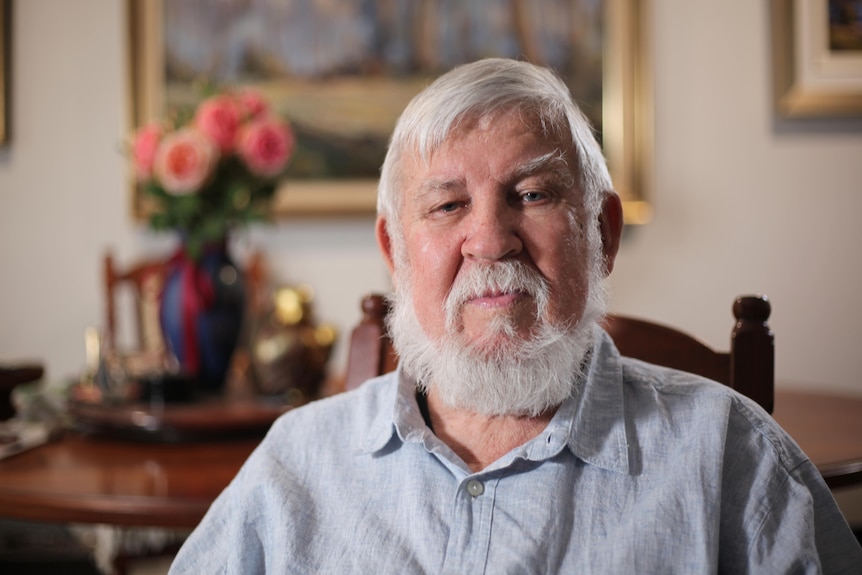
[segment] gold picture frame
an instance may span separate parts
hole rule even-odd
[[[11,91],[11,74],[10,70],[11,64],[11,0],[0,0],[0,146],[7,144],[9,140],[9,102]]]
[[[814,118],[862,116],[862,47],[855,49],[837,50],[830,48],[830,34],[835,26],[830,21],[829,0],[770,0],[772,41],[774,102],[777,112],[786,118]]]
[[[649,36],[650,0],[603,0],[603,13],[601,87],[601,117],[603,144],[615,185],[623,200],[626,224],[645,224],[651,216],[649,197],[652,174],[652,74]],[[164,19],[164,0],[127,1],[129,56],[130,127],[134,128],[146,122],[163,117],[165,92],[165,54],[162,27]],[[277,217],[361,215],[374,214],[376,200],[376,179],[365,178],[353,180],[288,180],[279,188],[274,207]],[[131,185],[133,214],[141,218],[147,211],[146,201],[136,186]]]

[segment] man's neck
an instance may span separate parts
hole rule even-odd
[[[473,472],[480,471],[513,449],[522,445],[537,436],[544,430],[556,411],[555,407],[536,417],[520,416],[488,416],[445,405],[437,396],[433,388],[428,394],[427,402],[432,428],[436,436],[453,450]]]

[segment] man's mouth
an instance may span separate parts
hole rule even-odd
[[[488,308],[501,307],[505,307],[513,305],[525,295],[521,291],[506,292],[498,292],[494,291],[485,293],[479,296],[473,297],[467,300],[467,304]]]

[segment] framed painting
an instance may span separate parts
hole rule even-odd
[[[623,199],[627,223],[645,223],[651,214],[647,188],[651,175],[652,110],[650,57],[646,35],[649,0],[465,0],[457,2],[438,0],[260,0],[256,2],[225,0],[214,3],[207,0],[128,0],[131,112],[132,128],[196,104],[201,83],[220,86],[251,85],[262,91],[291,122],[297,137],[297,149],[274,205],[278,216],[370,214],[375,210],[376,180],[389,136],[400,113],[410,99],[438,75],[459,64],[486,56],[516,57],[549,66],[562,76],[601,136],[615,184]],[[134,191],[133,206],[137,216],[145,211],[142,195]]]
[[[10,70],[11,64],[11,0],[0,0],[0,146],[7,144],[9,139],[9,102],[11,91],[11,74]]]
[[[789,118],[862,116],[862,0],[771,0],[774,99],[778,113]]]

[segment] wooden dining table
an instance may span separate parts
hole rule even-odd
[[[188,528],[196,525],[218,494],[227,486],[277,417],[291,407],[282,404],[226,397],[163,405],[139,404],[109,406],[86,402],[71,402],[68,408],[75,425],[54,440],[0,461],[0,517],[61,523],[97,523],[121,526],[141,526]]]
[[[219,492],[225,488],[262,437],[262,433],[238,439],[226,437],[189,441],[158,441],[134,440],[69,432],[56,440],[0,461],[0,517],[53,522],[102,523],[123,526],[195,527]],[[776,398],[775,418],[800,445],[825,476],[831,488],[862,483],[862,397],[845,397],[807,391],[779,391]]]
[[[848,396],[830,393],[778,390],[775,399],[774,418],[799,445],[817,467],[830,487],[837,488],[862,484],[862,396]]]

